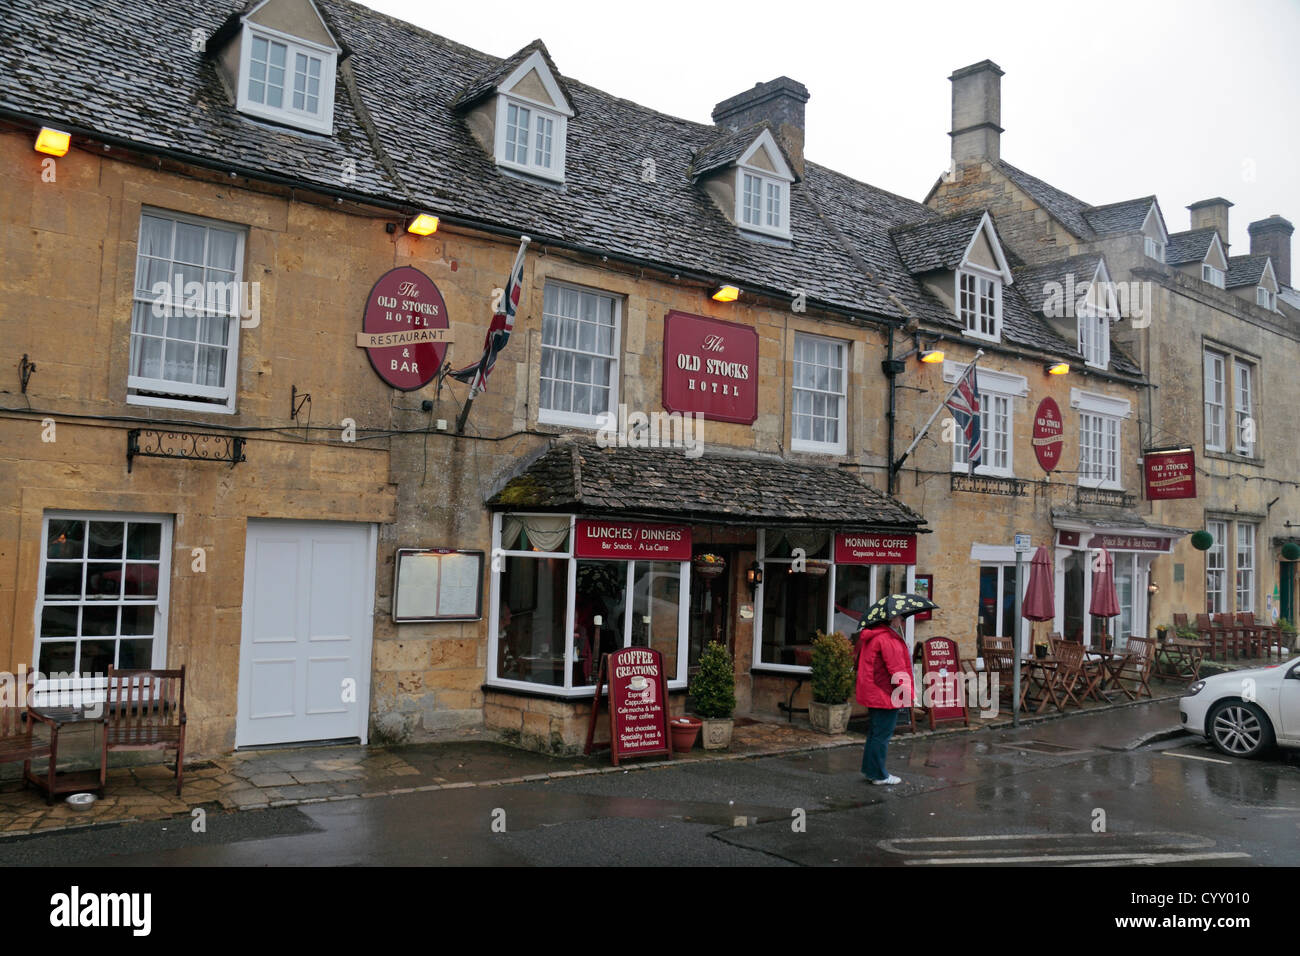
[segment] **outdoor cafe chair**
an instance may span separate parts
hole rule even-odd
[[[1010,649],[1000,649],[986,646],[984,654],[985,668],[992,680],[992,675],[997,675],[999,699],[1004,698],[1009,706],[1013,699],[1013,678],[1014,658]],[[1025,711],[1029,685],[1027,674],[1022,672],[1020,692],[1020,710]],[[986,645],[989,638],[985,638]]]
[[[1155,657],[1155,642],[1151,638],[1129,637],[1127,644],[1127,652],[1114,673],[1114,684],[1132,701],[1143,695],[1149,698],[1153,696],[1149,684],[1150,675]],[[1124,684],[1126,680],[1134,683],[1135,687],[1131,692]]]
[[[1246,649],[1246,656],[1253,658],[1267,655],[1264,632],[1262,628],[1256,621],[1253,613],[1247,612],[1240,612],[1235,615],[1235,622]]]
[[[1062,695],[1061,708],[1068,701],[1081,708],[1083,698],[1094,690],[1099,677],[1088,673],[1085,667],[1084,650],[1083,645],[1060,640],[1054,647],[1054,656],[1057,660],[1056,675],[1056,684]],[[1082,684],[1082,690],[1077,695],[1075,689]]]
[[[1224,628],[1211,620],[1210,613],[1197,613],[1195,629],[1200,639],[1207,642],[1210,646],[1210,655],[1212,659],[1222,654],[1223,660],[1227,661],[1227,636]]]
[[[1247,612],[1239,616],[1250,622],[1259,633],[1265,658],[1271,658],[1275,646],[1278,651],[1278,657],[1281,658],[1281,630],[1279,624],[1261,622],[1253,612]]]
[[[1233,659],[1239,659],[1243,654],[1245,641],[1241,629],[1230,613],[1214,614],[1212,618],[1214,624],[1222,628],[1225,638],[1226,646],[1231,652]]]

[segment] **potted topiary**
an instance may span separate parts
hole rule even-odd
[[[852,646],[846,636],[839,632],[828,634],[818,631],[812,647],[811,666],[812,701],[809,706],[809,716],[812,727],[817,731],[828,734],[841,734],[846,732],[852,706],[848,701],[854,686],[854,660]]]
[[[708,644],[699,659],[699,669],[690,682],[690,690],[696,715],[703,719],[703,745],[705,749],[726,749],[730,743],[734,723],[732,716],[735,707],[734,672],[732,661],[725,645],[715,641]]]

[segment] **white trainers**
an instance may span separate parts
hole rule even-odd
[[[873,780],[870,782],[874,785],[895,785],[902,782],[900,778],[892,774],[883,780]]]

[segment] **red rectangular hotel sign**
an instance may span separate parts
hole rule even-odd
[[[1145,452],[1143,457],[1144,469],[1145,497],[1149,500],[1162,500],[1197,498],[1195,475],[1195,453],[1191,449],[1169,452]]]
[[[707,317],[671,311],[665,316],[662,390],[664,407],[670,412],[697,413],[710,420],[753,425],[757,418],[758,336],[754,328]]]
[[[894,564],[911,565],[916,563],[916,536],[911,534],[851,533],[838,533],[835,540],[835,561],[839,564]]]
[[[575,556],[579,558],[594,558],[624,560],[648,560],[681,561],[690,560],[692,547],[690,526],[683,525],[648,524],[585,519],[576,521]]]

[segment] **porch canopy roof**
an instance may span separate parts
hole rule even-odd
[[[1055,507],[1051,511],[1053,527],[1059,530],[1074,531],[1102,531],[1132,535],[1148,535],[1179,538],[1192,534],[1196,530],[1148,522],[1135,512],[1123,509],[1090,510],[1073,508]]]
[[[493,511],[573,512],[586,515],[756,527],[830,527],[850,531],[929,533],[920,514],[887,495],[865,485],[848,469],[792,463],[777,456],[706,447],[700,457],[688,458],[682,448],[603,447],[587,437],[567,437],[556,441],[539,457],[523,466],[486,504]]]

